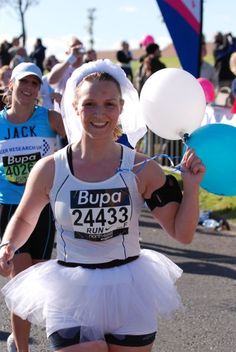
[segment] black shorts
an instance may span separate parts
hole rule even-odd
[[[134,347],[139,347],[148,345],[154,342],[156,334],[156,332],[151,333],[143,335],[121,335],[105,334],[105,340],[108,344],[112,344],[116,345]],[[55,332],[49,336],[49,340],[51,348],[55,350],[71,346],[80,343],[80,327],[74,327],[70,328],[62,329]]]
[[[54,219],[50,204],[47,204],[41,213],[38,221],[35,228],[30,237],[24,245],[15,252],[17,253],[29,253],[33,259],[42,260],[46,260],[51,258],[54,242],[55,232],[55,228]],[[0,237],[2,238],[6,227],[9,221],[17,208],[17,204],[1,204],[0,229]]]

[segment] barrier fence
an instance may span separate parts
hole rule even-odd
[[[141,143],[140,149],[145,153],[151,157],[152,157],[157,154],[163,154],[168,155],[168,156],[173,162],[176,166],[180,161],[183,153],[184,145],[182,141],[183,140],[167,140],[156,135],[149,130],[148,131]],[[156,158],[160,165],[165,166],[171,166],[170,162],[167,157],[166,157],[161,156]]]

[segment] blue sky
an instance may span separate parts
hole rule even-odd
[[[130,44],[131,49],[137,48],[140,40],[144,35],[149,34],[153,35],[162,48],[171,42],[168,31],[162,20],[161,14],[157,5],[156,0],[59,0],[39,0],[39,4],[29,8],[26,14],[26,28],[28,36],[27,47],[28,51],[32,50],[33,44],[36,38],[40,37],[47,48],[47,55],[54,53],[60,58],[63,57],[67,39],[72,35],[75,35],[82,39],[85,45],[88,45],[88,9],[95,8],[95,21],[94,26],[95,50],[111,50],[119,48],[119,43],[123,40],[127,40]],[[208,41],[212,40],[215,32],[219,31],[226,32],[231,32],[236,36],[236,0],[204,0],[203,31]],[[0,42],[4,39],[11,40],[13,36],[19,34],[21,29],[20,23],[11,7],[5,7],[0,10]]]

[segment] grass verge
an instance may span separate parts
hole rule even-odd
[[[236,225],[236,196],[224,196],[218,195],[208,192],[200,187],[199,199],[200,209],[203,211],[212,211],[213,214],[217,217],[225,219],[231,222]],[[181,188],[182,188],[182,181],[181,176],[175,173],[173,175],[175,176],[179,183]],[[165,173],[169,174],[173,174],[167,170],[165,170]]]

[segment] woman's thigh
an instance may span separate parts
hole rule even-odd
[[[151,352],[153,344],[153,343],[150,344],[145,346],[135,347],[123,346],[117,345],[113,345],[109,344],[108,347],[108,351],[111,352]]]
[[[89,342],[66,347],[55,351],[56,352],[151,352],[152,346],[154,344],[146,345],[148,346],[136,347],[129,347],[125,346],[113,345],[109,344],[107,347],[107,344],[101,341],[97,341],[93,342]]]
[[[73,345],[59,349],[58,349],[54,352],[107,352],[109,351],[106,343],[102,341],[96,341],[92,342],[89,342]]]

